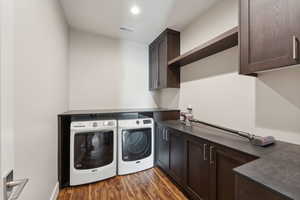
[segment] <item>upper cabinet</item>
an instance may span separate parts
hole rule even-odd
[[[300,28],[299,22],[300,16],[300,0],[240,0],[240,73],[247,75],[254,74],[258,72],[264,71],[297,64],[299,63],[299,50]]]
[[[180,69],[176,68],[172,69],[168,67],[168,62],[174,58],[180,55],[180,33],[176,31],[170,29],[166,29],[163,33],[161,33],[159,37],[152,42],[149,47],[149,89],[152,90],[167,88],[180,88]]]

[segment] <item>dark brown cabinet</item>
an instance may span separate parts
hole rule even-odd
[[[268,189],[265,189],[263,186],[256,183],[250,180],[239,175],[236,175],[235,180],[237,184],[236,183],[236,187],[235,192],[236,190],[235,200],[287,200],[291,198],[289,198],[283,197],[283,196]]]
[[[227,200],[235,198],[235,175],[233,169],[255,159],[254,157],[243,154],[239,152],[228,149],[220,146],[210,145],[210,177],[211,191],[210,200]]]
[[[197,199],[208,200],[210,191],[209,178],[209,174],[210,170],[209,161],[208,149],[209,147],[208,143],[201,140],[196,140],[193,138],[187,138],[186,141],[186,185],[187,191],[193,199]]]
[[[183,190],[186,192],[190,199],[197,200],[231,200],[235,199],[235,176],[233,169],[239,166],[256,159],[255,157],[221,146],[199,138],[194,137],[176,130],[161,126],[158,126],[156,136],[157,145],[156,158],[156,164],[175,181],[178,185],[182,186]]]
[[[292,65],[299,63],[299,50],[300,28],[299,22],[300,16],[300,0],[240,0],[240,73],[248,75],[266,70],[269,70]]]
[[[170,155],[169,170],[173,178],[180,183],[183,181],[184,165],[184,138],[182,134],[182,133],[179,132],[172,129],[167,129],[166,132],[168,142],[169,140],[170,148]]]
[[[175,130],[164,127],[158,126],[157,128],[156,139],[157,143],[156,160],[156,164],[161,168],[176,181],[180,184],[183,180],[184,166],[184,142],[183,137],[181,133],[175,131]]]
[[[180,33],[176,31],[170,29],[166,29],[160,36],[149,45],[149,90],[153,90],[165,88],[180,88],[180,69],[176,68],[174,69],[168,67],[168,62],[174,58],[180,55]]]
[[[152,90],[153,90],[159,86],[158,79],[159,75],[158,68],[158,49],[156,43],[156,41],[149,46],[149,89]]]
[[[168,171],[169,169],[169,149],[169,141],[167,140],[166,133],[166,128],[159,126],[157,126],[156,137],[156,163],[163,169]]]
[[[210,142],[204,141],[200,139],[190,138],[192,139],[186,139],[186,184],[186,190],[190,195],[192,199],[203,200],[233,200],[235,195],[235,177],[233,169],[256,158],[243,154],[239,152],[228,149],[218,145],[212,144]]]

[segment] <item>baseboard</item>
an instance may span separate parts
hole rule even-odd
[[[58,196],[59,192],[59,183],[57,182],[55,186],[51,195],[50,200],[56,200]]]

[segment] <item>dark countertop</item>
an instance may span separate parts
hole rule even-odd
[[[59,115],[60,116],[78,115],[93,114],[108,114],[115,113],[113,114],[124,113],[135,113],[152,112],[156,112],[173,111],[179,111],[179,109],[173,108],[175,109],[167,108],[139,108],[135,109],[111,109],[93,110],[73,110],[65,112]]]
[[[191,127],[187,127],[181,124],[180,121],[166,121],[162,122],[159,122],[160,124],[177,130],[209,141],[253,156],[258,157],[258,159],[234,169],[235,172],[241,175],[289,198],[296,200],[300,199],[300,146],[294,144],[278,141],[274,145],[267,147],[259,147],[251,145],[246,139],[240,137],[224,131],[204,125],[199,125]]]

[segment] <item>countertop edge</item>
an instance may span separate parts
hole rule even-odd
[[[57,116],[70,116],[85,115],[102,114],[113,114],[132,113],[137,113],[156,112],[180,111],[181,110],[177,108],[135,108],[132,109],[114,109],[92,110],[73,110],[67,111],[63,113],[58,114]]]

